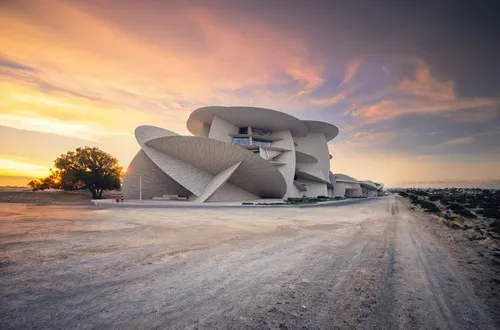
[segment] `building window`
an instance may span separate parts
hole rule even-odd
[[[270,147],[272,143],[272,141],[268,141],[254,138],[252,141],[252,145],[257,146],[266,147]]]
[[[248,134],[248,127],[239,127],[239,134]]]
[[[253,128],[252,126],[252,133],[256,135],[269,136],[273,133],[270,131],[257,128]]]
[[[232,144],[235,145],[250,145],[250,139],[247,137],[243,138],[237,137],[233,137],[232,140]]]

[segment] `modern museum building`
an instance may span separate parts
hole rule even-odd
[[[347,175],[330,173],[330,158],[328,143],[338,135],[338,127],[325,122],[301,120],[288,114],[273,110],[253,107],[232,107],[212,106],[198,109],[192,112],[187,122],[187,128],[194,136],[182,136],[162,128],[151,126],[138,126],[134,133],[141,148],[130,164],[124,177],[122,191],[126,199],[181,199],[200,202],[241,201],[295,197],[315,197],[319,196],[336,197],[376,196],[381,194],[383,185],[368,181],[359,181]]]

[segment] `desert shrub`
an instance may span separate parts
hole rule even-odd
[[[423,197],[428,196],[428,193],[422,190],[418,189],[411,189],[411,193],[418,196],[422,196]]]
[[[274,202],[268,203],[265,202],[261,203],[257,203],[254,205],[286,205],[285,203],[281,202]]]
[[[440,210],[435,203],[425,200],[420,199],[416,199],[411,202],[414,204],[419,205],[425,210],[423,211],[434,213],[440,213]]]
[[[405,198],[409,198],[409,197],[408,193],[404,192],[405,191],[401,191],[397,193],[399,194],[399,195]]]
[[[439,200],[443,198],[443,195],[431,195],[430,197],[429,195],[429,200],[434,202]]]
[[[478,205],[484,209],[495,209],[497,208],[497,204],[496,204],[492,202],[483,202]]]
[[[412,194],[408,194],[408,198],[412,201],[420,200],[418,199],[420,198],[416,195]]]
[[[494,219],[500,219],[500,210],[497,208],[484,208],[483,211],[483,215],[486,217]]]
[[[461,194],[457,194],[455,195],[451,195],[450,198],[453,201],[457,203],[464,204],[467,202],[467,195]]]
[[[474,218],[478,217],[467,208],[458,203],[452,202],[446,207],[451,210],[457,214],[462,215],[462,216],[472,218]]]
[[[490,227],[492,231],[498,234],[500,234],[500,221],[494,221],[494,222],[490,224]]]
[[[457,213],[458,212],[459,212],[465,208],[460,204],[455,202],[450,202],[447,207],[448,207],[448,209],[452,210]]]
[[[443,205],[447,205],[450,204],[451,201],[446,197],[442,197],[444,198],[440,199],[440,203]]]
[[[466,208],[461,209],[463,210],[458,211],[458,214],[463,216],[465,217],[472,218],[476,218],[477,216],[468,209]]]
[[[286,203],[289,204],[297,205],[308,204],[312,204],[320,201],[322,201],[315,198],[309,198],[305,197],[301,198],[293,198],[291,197],[287,199]]]

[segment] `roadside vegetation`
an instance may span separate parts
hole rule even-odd
[[[282,202],[273,202],[269,203],[263,202],[256,203],[250,202],[243,202],[242,205],[302,205],[315,204],[319,202],[334,201],[350,199],[362,199],[367,197],[336,197],[332,198],[325,196],[319,196],[315,198],[313,197],[288,198]]]
[[[500,190],[490,189],[469,188],[423,189],[409,188],[407,189],[392,189],[391,191],[409,200],[414,207],[435,215],[439,223],[453,228],[467,230],[469,231],[469,238],[472,240],[489,240],[496,249],[500,250]]]
[[[28,185],[33,191],[50,189],[54,189],[67,191],[78,190],[86,190],[90,191],[92,195],[92,199],[101,199],[104,191],[109,190],[120,189],[121,185],[121,180],[122,168],[115,157],[103,151],[96,147],[85,147],[83,148],[78,148],[74,151],[70,151],[57,157],[54,163],[55,170],[51,169],[50,173],[47,177],[30,181]]]

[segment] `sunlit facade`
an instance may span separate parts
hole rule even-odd
[[[167,130],[152,126],[139,126],[134,133],[141,149],[132,161],[124,178],[123,191],[125,198],[134,199],[182,199],[201,202],[234,201],[256,200],[263,198],[310,197],[325,196],[376,196],[371,193],[365,193],[358,182],[352,184],[330,173],[330,155],[327,143],[338,135],[338,127],[325,122],[301,120],[287,114],[273,110],[253,107],[204,107],[193,112],[187,122],[187,128],[195,136],[182,136]]]

